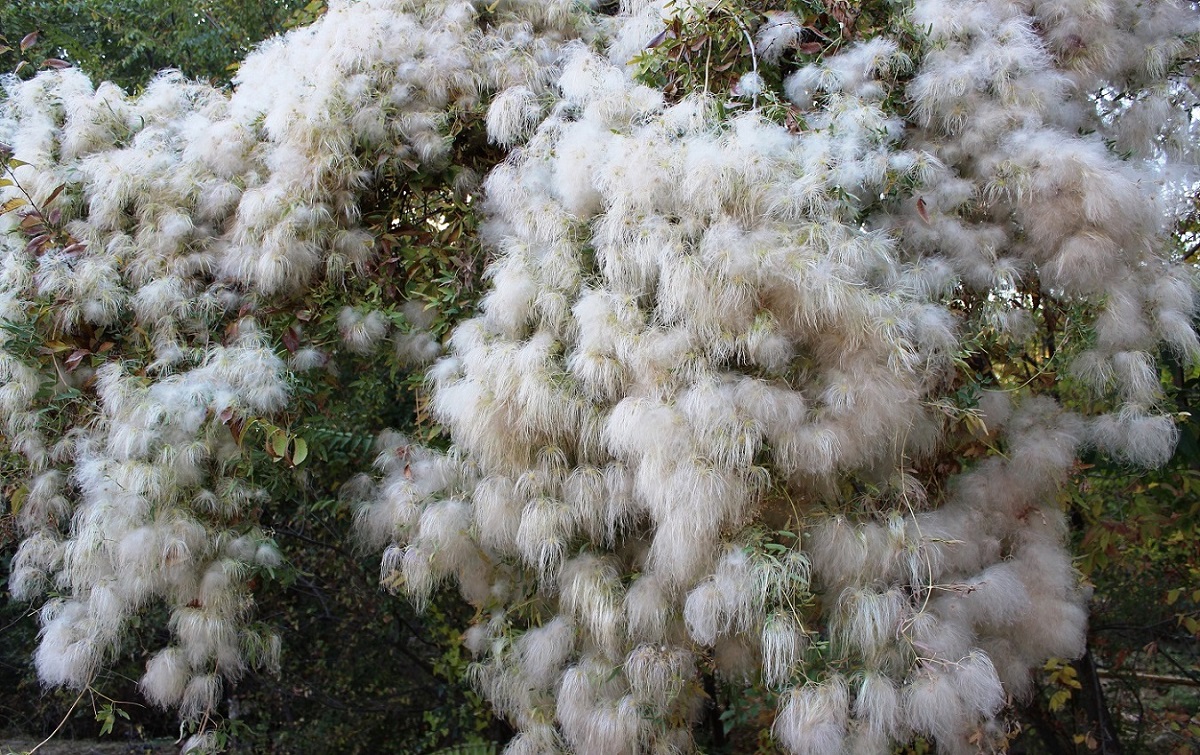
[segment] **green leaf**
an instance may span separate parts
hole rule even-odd
[[[264,445],[264,449],[268,455],[277,460],[284,457],[286,453],[288,442],[287,433],[283,430],[267,423],[263,423],[268,425],[264,429],[266,436],[266,440]]]
[[[115,720],[114,710],[112,704],[110,703],[103,706],[95,715],[95,720],[103,723],[98,735],[103,736],[111,733]]]
[[[298,466],[308,457],[308,445],[304,438],[297,436],[294,440],[293,446],[294,446],[292,461],[293,465]]]
[[[10,498],[10,506],[11,512],[14,517],[19,513],[28,495],[29,491],[27,486],[22,485],[13,492]]]

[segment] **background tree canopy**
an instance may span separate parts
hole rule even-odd
[[[38,33],[41,42],[29,57],[30,65],[22,72],[33,73],[46,58],[61,58],[79,66],[97,81],[112,81],[129,90],[144,86],[157,72],[169,68],[178,69],[188,77],[227,85],[239,60],[260,40],[284,31],[293,19],[300,23],[324,3],[313,3],[307,17],[303,12],[307,5],[297,0],[267,0],[250,4],[220,0],[195,3],[143,0],[40,2],[36,0],[13,0],[0,9],[0,31],[10,49],[0,59],[6,71],[12,71],[20,61],[20,40],[30,33]]]
[[[325,4],[19,3],[0,9],[7,77],[0,112],[0,389],[6,578],[1,729],[140,737],[173,731],[178,715],[190,750],[413,751],[601,752],[1190,751],[1198,742],[1197,425],[1195,55],[1200,19],[1192,3],[819,2],[443,3],[379,0]],[[40,685],[67,689],[32,702]]]

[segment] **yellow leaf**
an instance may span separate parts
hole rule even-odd
[[[10,506],[12,515],[15,516],[19,513],[29,492],[27,486],[23,485],[13,492],[10,498]]]
[[[15,197],[8,200],[1,205],[0,206],[0,214],[5,214],[27,204],[27,201],[21,197]]]

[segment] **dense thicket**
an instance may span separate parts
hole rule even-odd
[[[313,17],[307,10],[323,9],[324,1],[268,0],[249,4],[228,0],[185,2],[178,0],[15,0],[0,6],[0,67],[26,79],[37,73],[46,60],[60,60],[83,68],[95,81],[111,81],[127,89],[141,88],[162,69],[178,69],[191,78],[227,85],[237,64],[257,42]]]
[[[469,283],[430,263],[430,246],[490,249],[489,288],[476,315],[457,324],[410,410],[448,429],[449,445],[389,433],[379,437],[376,471],[319,484],[357,505],[361,542],[382,552],[382,581],[421,602],[450,580],[477,610],[466,636],[476,685],[518,731],[508,752],[687,752],[716,677],[761,685],[779,698],[772,733],[792,753],[881,752],[920,735],[948,753],[1006,745],[1005,702],[1030,694],[1030,668],[1084,652],[1086,592],[1071,564],[1059,492],[1085,451],[1148,467],[1170,458],[1177,434],[1160,386],[1159,349],[1186,366],[1198,358],[1194,273],[1175,254],[1172,234],[1192,192],[1194,91],[1186,67],[1200,19],[1185,3],[943,1],[866,5],[631,2],[591,9],[570,3],[378,2],[336,4],[317,22],[263,45],[240,66],[232,95],[167,73],[135,97],[69,69],[7,82],[0,136],[12,154],[3,190],[0,363],[13,504],[24,538],[9,584],[18,598],[55,592],[42,609],[38,671],[46,683],[87,689],[139,615],[165,607],[172,640],[149,660],[140,687],[153,703],[177,710],[207,748],[224,687],[252,667],[276,667],[281,644],[271,627],[253,620],[253,587],[281,564],[279,548],[262,527],[280,467],[303,471],[325,434],[384,424],[335,416],[316,429],[325,375],[413,370],[438,358],[441,334],[468,309],[454,293]]]

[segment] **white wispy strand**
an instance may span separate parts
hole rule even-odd
[[[848,720],[848,690],[845,680],[840,676],[834,676],[820,683],[811,683],[789,690],[780,698],[780,708],[772,730],[783,745],[797,755],[836,755],[842,752]]]

